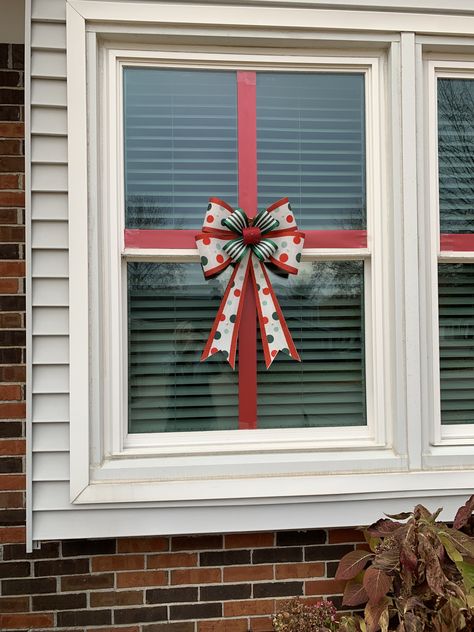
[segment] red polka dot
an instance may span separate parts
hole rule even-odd
[[[207,218],[207,222],[209,223],[213,223],[215,218],[214,217],[213,215],[208,215]]]
[[[299,237],[294,237],[293,241],[294,241],[295,244],[299,244],[301,242],[301,238]]]
[[[225,314],[221,314],[220,319],[221,321],[225,321],[226,317],[225,318]]]
[[[203,240],[203,244],[205,245],[209,245],[211,243],[211,239],[209,237],[205,237]]]
[[[217,262],[220,263],[224,262],[224,258],[223,255],[219,254],[216,257]]]
[[[289,223],[292,223],[294,220],[292,215],[291,214],[286,217],[286,221]]]
[[[263,290],[263,294],[266,295],[270,294],[270,289],[268,288],[264,288]]]
[[[266,324],[268,323],[268,319],[267,317],[263,317],[263,323]]]
[[[238,297],[241,295],[241,291],[239,289],[235,289],[237,290],[234,290],[234,294],[237,298]]]
[[[272,357],[275,357],[277,354],[277,350],[272,350],[271,353]]]
[[[211,354],[217,353],[218,351],[219,350],[215,347],[212,347],[211,350]]]
[[[279,260],[284,263],[285,262],[288,260],[288,255],[285,253],[284,253],[280,255]]]

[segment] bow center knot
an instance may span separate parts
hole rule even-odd
[[[262,237],[262,233],[260,228],[253,226],[247,227],[242,230],[243,241],[245,245],[254,245],[260,243]]]

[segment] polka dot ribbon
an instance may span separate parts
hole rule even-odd
[[[241,209],[234,209],[222,200],[211,198],[206,214],[202,231],[195,237],[205,278],[216,277],[231,264],[234,268],[201,358],[201,362],[221,351],[234,369],[238,335],[247,283],[251,283],[255,295],[265,361],[268,368],[280,350],[300,362],[299,357],[267,273],[265,266],[278,270],[279,275],[297,274],[304,243],[304,234],[298,231],[288,198],[280,200],[261,212],[251,221]]]

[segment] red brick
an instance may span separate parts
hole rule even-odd
[[[198,559],[197,554],[191,553],[162,553],[164,554],[149,555],[147,561],[147,568],[151,569],[160,568],[176,568],[197,566]]]
[[[18,279],[13,278],[9,278],[3,279],[0,278],[0,294],[14,294],[18,293],[19,289],[19,284]]]
[[[327,595],[342,594],[345,586],[346,582],[341,580],[328,579],[324,580],[308,581],[305,584],[305,595],[316,595],[320,596]]]
[[[329,538],[328,540],[329,544],[352,543],[361,542],[365,541],[364,537],[363,532],[356,529],[335,529],[329,531]]]
[[[259,565],[257,566],[241,566],[224,568],[224,582],[247,581],[271,580],[274,577],[273,572],[273,565]]]
[[[54,622],[53,615],[51,614],[21,613],[23,614],[8,614],[0,615],[0,629],[25,629],[38,627],[39,628],[46,628],[54,626]]]
[[[25,263],[21,261],[10,261],[8,262],[0,262],[0,277],[25,277]]]
[[[0,455],[10,456],[17,455],[24,455],[26,446],[25,445],[25,440],[20,440],[0,440]]]
[[[250,619],[250,632],[268,632],[273,630],[272,617],[258,617]]]
[[[0,385],[0,401],[17,401],[22,399],[22,388],[18,385]]]
[[[135,591],[103,591],[95,593],[91,593],[90,598],[91,607],[106,607],[132,605],[139,605],[144,603],[144,592],[140,589]]]
[[[26,532],[25,527],[0,527],[0,544],[13,543],[21,543],[25,542]]]
[[[24,138],[25,133],[24,130],[24,123],[20,122],[0,122],[0,137],[15,138]]]
[[[168,538],[158,537],[146,537],[144,538],[125,538],[118,540],[118,553],[131,553],[148,552],[167,551],[169,548],[169,542]]]
[[[0,140],[0,155],[20,155],[22,152],[22,141],[14,139],[15,140]]]
[[[22,326],[22,318],[21,314],[15,313],[0,313],[0,330],[5,328],[9,329],[14,328],[18,328]]]
[[[23,508],[24,504],[24,496],[22,492],[11,491],[9,492],[0,492],[0,508]],[[1,483],[1,477],[0,480]]]
[[[246,549],[261,547],[270,547],[274,545],[274,533],[245,533],[243,534],[233,534],[225,536],[225,548],[248,548]]]
[[[301,563],[279,564],[275,565],[275,578],[278,579],[299,578],[320,577],[324,576],[325,568],[324,563],[320,562],[313,563]]]
[[[223,537],[220,535],[211,535],[207,536],[183,536],[173,537],[171,543],[171,550],[175,551],[178,550],[187,550],[192,551],[214,549],[221,549],[223,545]]]
[[[25,240],[25,230],[23,226],[6,226],[0,226],[0,242],[5,243],[23,243]],[[4,192],[0,194],[0,206],[22,206],[21,202],[24,201],[24,193],[20,192]],[[9,204],[4,202],[12,202]]]
[[[0,366],[0,382],[25,382],[26,378],[26,368],[23,364],[22,366]],[[0,455],[2,453],[0,447]]]
[[[144,571],[142,572],[122,572],[117,574],[117,587],[120,588],[137,587],[146,586],[165,585],[167,582],[167,573],[162,571]]]
[[[0,172],[5,173],[11,173],[9,172],[18,173],[24,173],[24,169],[25,165],[24,157],[12,156],[0,156]]]
[[[86,632],[139,632],[140,629],[139,626],[132,626],[122,627],[124,626],[116,627],[112,627],[108,626],[106,627],[94,628],[88,627]]]
[[[267,600],[258,600],[236,601],[224,603],[224,616],[229,617],[252,615],[257,615],[274,614],[274,599],[269,599]]]
[[[26,486],[26,479],[25,475],[6,474],[4,475],[0,475],[0,489],[5,490],[25,490]]]
[[[217,583],[221,581],[221,569],[215,568],[201,568],[197,569],[184,569],[171,571],[171,579],[170,583],[174,585],[177,584],[198,584]]]
[[[248,628],[247,619],[229,619],[218,621],[214,620],[204,621],[198,621],[198,632],[248,632]]]
[[[19,176],[15,174],[0,174],[0,190],[10,189],[19,189]],[[0,214],[0,223],[17,223],[17,219],[16,214],[12,211],[7,211],[3,210]],[[7,212],[12,214],[8,220],[6,214]]]
[[[92,557],[92,572],[114,570],[137,570],[144,569],[145,565],[145,559],[144,555],[108,555],[104,556]]]
[[[21,419],[25,418],[26,412],[26,403],[0,403],[0,419]]]
[[[0,598],[0,613],[20,612],[24,612],[29,610],[29,598],[25,596],[20,596],[16,597],[4,597]]]

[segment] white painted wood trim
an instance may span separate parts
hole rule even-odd
[[[70,456],[71,501],[89,484],[88,458],[89,452],[89,291],[88,233],[87,136],[85,21],[68,3],[67,8],[67,65],[69,81],[68,88],[68,124],[69,158],[68,200],[69,216],[69,263],[70,363]]]

